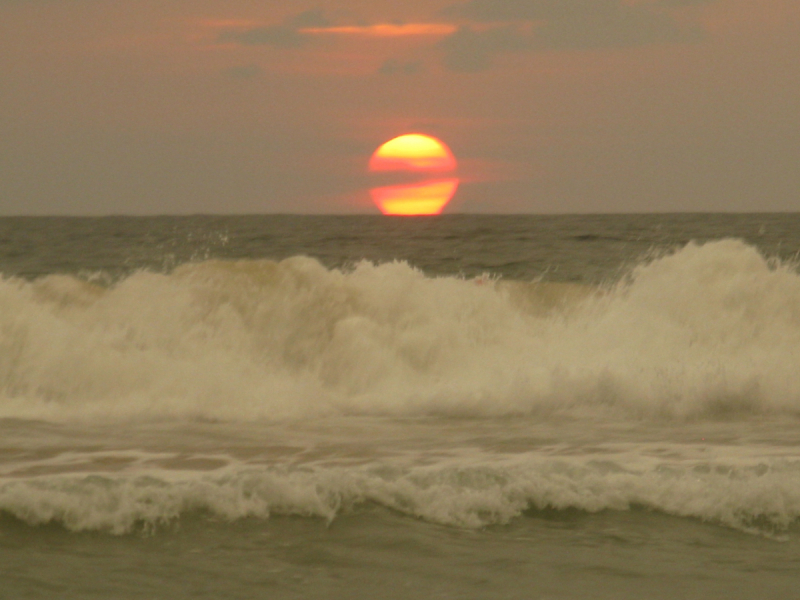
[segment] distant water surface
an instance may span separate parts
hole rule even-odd
[[[0,218],[0,263],[5,274],[32,277],[55,273],[102,272],[119,276],[143,268],[161,271],[189,261],[209,259],[282,259],[302,254],[313,257],[329,268],[340,268],[364,260],[379,262],[403,260],[431,275],[462,275],[473,277],[487,272],[509,278],[526,280],[541,277],[557,281],[597,282],[613,276],[649,251],[675,248],[691,241],[700,242],[724,238],[736,238],[758,247],[766,256],[792,259],[800,252],[800,214],[669,214],[665,215],[499,215],[495,216],[449,215],[430,217],[254,215],[242,216],[51,218],[30,217]]]

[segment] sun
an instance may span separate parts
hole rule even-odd
[[[373,154],[369,162],[369,169],[373,172],[395,171],[425,174],[423,181],[409,184],[378,187],[370,190],[373,200],[384,215],[431,215],[440,214],[456,192],[459,182],[458,178],[451,176],[457,165],[456,159],[446,144],[432,136],[416,133],[410,133],[391,139],[380,146]],[[446,174],[451,177],[442,177]]]
[[[406,170],[420,171],[433,170],[453,170],[456,166],[456,161],[450,149],[441,141],[433,137],[415,133],[402,135],[385,142],[374,152],[370,160],[369,167],[371,171]]]

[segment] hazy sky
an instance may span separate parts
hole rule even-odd
[[[377,212],[366,194],[368,157],[379,144],[401,133],[422,132],[442,138],[458,157],[462,185],[448,212],[531,212],[800,211],[800,0],[297,0],[0,0],[0,214],[328,213]]]

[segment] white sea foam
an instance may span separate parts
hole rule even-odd
[[[604,290],[565,285],[427,276],[403,263],[359,264],[347,271],[328,270],[312,259],[297,257],[281,261],[211,261],[184,265],[167,274],[139,272],[107,289],[66,276],[47,276],[32,282],[11,278],[0,280],[0,416],[54,420],[147,418],[276,419],[345,414],[406,415],[444,414],[481,416],[565,412],[579,415],[603,413],[626,419],[729,418],[738,414],[800,413],[800,278],[793,267],[771,263],[742,241],[726,240],[700,245],[693,244],[638,266],[622,281]]]
[[[732,464],[716,463],[673,464],[658,462],[633,468],[611,460],[568,458],[550,459],[532,454],[478,464],[444,464],[410,467],[375,464],[359,467],[324,467],[295,469],[274,467],[223,468],[211,473],[158,471],[134,474],[55,475],[4,480],[0,485],[0,510],[30,524],[57,522],[72,530],[101,530],[119,533],[162,526],[187,513],[209,513],[215,517],[232,520],[248,517],[266,518],[272,515],[298,515],[332,519],[344,511],[357,510],[372,503],[434,523],[470,527],[503,524],[531,509],[576,509],[588,512],[637,508],[693,518],[741,529],[772,534],[786,530],[800,515],[800,460],[779,460]]]

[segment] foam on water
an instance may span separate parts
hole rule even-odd
[[[386,462],[361,465],[287,467],[232,465],[207,472],[156,469],[114,473],[68,474],[4,478],[0,485],[0,510],[33,525],[57,521],[72,530],[102,530],[118,533],[161,526],[187,513],[198,512],[229,520],[248,517],[265,518],[273,514],[311,516],[330,520],[341,513],[372,503],[434,523],[470,527],[503,524],[529,510],[572,509],[590,512],[639,508],[699,519],[749,531],[773,534],[785,531],[800,515],[800,461],[788,459],[668,462],[661,460],[628,460],[623,456],[546,457],[539,454],[528,453],[475,461],[439,461],[431,465],[403,465]]]
[[[312,259],[297,257],[281,261],[210,261],[184,265],[169,273],[139,272],[107,288],[72,277],[52,275],[30,282],[9,277],[0,281],[0,416],[51,420],[196,418],[229,420],[303,418],[342,414],[407,415],[443,414],[482,416],[565,412],[580,416],[601,414],[623,419],[726,419],[739,414],[800,413],[800,277],[791,265],[772,264],[754,248],[734,239],[689,246],[641,264],[619,283],[602,290],[564,284],[505,282],[487,278],[428,277],[404,263],[361,263],[346,271],[328,270]]]

